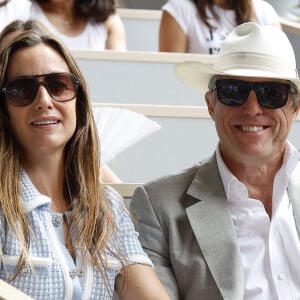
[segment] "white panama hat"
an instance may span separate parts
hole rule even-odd
[[[175,67],[175,74],[182,82],[203,92],[207,91],[209,82],[214,75],[223,75],[279,79],[288,80],[294,83],[300,91],[300,81],[296,67],[296,63],[294,51],[286,34],[277,27],[269,25],[262,26],[252,22],[247,22],[236,27],[227,37],[223,43],[214,65],[210,66],[196,61],[189,61],[177,64]]]

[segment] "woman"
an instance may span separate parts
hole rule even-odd
[[[171,52],[181,52],[211,54],[217,54],[223,41],[232,29],[243,22],[254,21],[262,25],[271,25],[280,26],[279,21],[279,17],[271,5],[263,0],[174,0],[169,0],[163,7],[163,13],[160,26],[159,39],[159,47],[160,51]]]
[[[30,15],[31,18],[41,21],[61,39],[69,48],[74,49],[102,50],[106,49],[122,51],[126,50],[126,37],[124,27],[120,18],[116,13],[116,4],[115,0],[98,0],[94,1],[84,0],[62,0],[58,1],[50,0],[33,0]]]
[[[0,33],[0,50],[16,36],[22,32],[32,30],[36,32],[40,32],[40,34],[50,34],[46,27],[41,23],[37,21],[32,20],[26,21],[19,20],[15,20],[6,26],[4,28]],[[106,163],[104,163],[102,158],[101,171],[101,181],[104,183],[122,183],[121,179],[114,173]]]
[[[35,299],[112,299],[115,290],[121,299],[169,299],[152,268],[151,262],[141,248],[128,213],[122,200],[113,190],[100,184],[98,138],[84,79],[69,52],[57,39],[38,30],[27,30],[19,34],[2,49],[0,56],[0,156],[1,160],[0,171],[0,278],[10,283]]]
[[[126,51],[126,36],[124,27],[120,18],[116,13],[116,4],[115,0],[97,0],[93,1],[87,0],[55,0],[6,0],[0,8],[0,16],[4,16],[0,20],[0,30],[5,26],[14,20],[19,19],[26,20],[31,19],[38,20],[43,23],[71,49],[96,50],[102,50],[106,49],[122,51]]]

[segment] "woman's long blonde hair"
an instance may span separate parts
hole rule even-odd
[[[91,257],[92,263],[98,266],[104,280],[107,284],[105,255],[107,243],[112,240],[116,225],[113,217],[110,205],[100,183],[100,166],[98,137],[85,81],[75,61],[67,48],[53,36],[40,30],[25,30],[12,40],[3,50],[0,55],[0,92],[5,85],[8,65],[11,58],[18,50],[42,44],[49,46],[62,56],[69,67],[71,73],[75,75],[80,82],[76,103],[77,125],[74,134],[65,147],[64,194],[72,207],[70,218],[70,235],[75,238],[74,245],[79,246],[83,253],[83,257]],[[13,279],[18,275],[24,263],[30,261],[28,256],[29,250],[31,229],[29,225],[27,216],[22,204],[22,200],[20,196],[20,171],[22,167],[22,150],[11,129],[5,95],[0,93],[0,205],[8,225],[16,236],[20,243],[22,251]],[[122,265],[122,257],[117,244],[110,254],[119,259]],[[0,246],[0,258],[1,256],[1,244]]]

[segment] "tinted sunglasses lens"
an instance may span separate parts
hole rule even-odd
[[[290,89],[290,85],[288,84],[282,83],[268,82],[264,82],[262,83],[258,83],[256,86],[256,94],[259,102],[263,107],[268,108],[279,108],[285,105],[288,99],[288,97]]]
[[[78,85],[75,81],[75,77],[71,74],[52,74],[54,75],[49,75],[45,76],[44,81],[46,87],[49,93],[54,100],[59,101],[67,101],[71,100],[75,97],[77,93]]]
[[[243,104],[246,100],[248,96],[249,92],[249,88],[247,88],[247,85],[243,84],[242,85],[240,81],[232,80],[218,80],[216,81],[217,93],[219,101],[225,105],[230,106],[238,106]]]
[[[8,102],[13,105],[18,106],[24,106],[29,104],[34,101],[37,92],[38,86],[36,80],[33,78],[17,78],[8,83],[6,87],[6,94]]]
[[[262,107],[274,109],[279,108],[285,105],[288,99],[288,96],[291,88],[289,84],[277,82],[250,82],[238,80],[225,79],[216,81],[217,93],[219,101],[225,105],[232,106],[238,106],[243,104],[247,99],[251,90],[254,89],[259,103]]]

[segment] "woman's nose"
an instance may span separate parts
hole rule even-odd
[[[51,109],[53,106],[53,100],[51,96],[48,92],[45,86],[41,84],[38,88],[38,90],[35,98],[34,103],[37,109]]]

